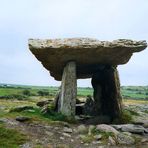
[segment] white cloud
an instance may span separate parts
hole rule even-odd
[[[0,44],[1,42],[0,51],[1,54],[0,59],[0,64],[1,68],[0,71],[1,75],[0,80],[4,82],[21,83],[49,85],[57,85],[53,79],[54,78],[49,77],[49,74],[35,58],[31,54],[28,49],[27,42],[28,38],[53,38],[76,37],[90,37],[97,38],[101,40],[111,40],[119,38],[127,38],[139,40],[144,39],[148,40],[148,22],[147,18],[148,14],[148,0],[111,0],[113,1],[107,0],[59,0],[12,0],[14,1],[6,0],[0,0]],[[148,68],[146,64],[148,56],[148,50],[134,55],[128,64],[119,67],[121,78],[121,83],[125,85],[135,84],[136,85],[148,84],[146,77],[148,73]],[[80,86],[86,86],[90,85],[90,81],[79,81]]]

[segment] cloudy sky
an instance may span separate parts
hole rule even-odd
[[[51,38],[60,38],[83,37],[89,37],[96,38],[100,40],[109,40],[109,41],[120,38],[124,38],[138,40],[142,40],[144,39],[148,41],[148,0],[0,0],[0,83],[26,84],[37,85],[59,85],[60,83],[56,81],[50,76],[48,72],[35,58],[31,53],[28,48],[27,42],[28,38],[38,38],[42,39]],[[119,66],[118,68],[122,85],[148,85],[148,49],[140,53],[135,53],[128,64]],[[78,86],[90,86],[90,80],[78,80]]]

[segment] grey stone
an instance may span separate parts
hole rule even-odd
[[[117,134],[117,142],[120,144],[127,145],[131,145],[135,143],[134,137],[133,139],[131,136],[126,135],[122,133],[118,133],[120,134]]]
[[[72,133],[74,131],[70,128],[66,127],[64,127],[63,131],[67,133]]]
[[[80,78],[89,78],[93,75],[90,74],[95,70],[93,69],[94,65],[101,63],[112,65],[116,65],[123,64],[127,63],[134,52],[139,52],[143,50],[147,47],[147,45],[146,41],[136,41],[123,39],[115,40],[111,42],[105,41],[100,41],[96,39],[86,38],[72,38],[68,39],[53,39],[45,40],[33,39],[29,39],[29,47],[31,51],[36,57],[43,65],[46,69],[50,71],[51,76],[52,76],[57,80],[61,80],[62,78],[62,74],[64,67],[66,63],[73,60],[77,63],[77,77]]]
[[[96,127],[94,125],[90,125],[88,129],[88,135],[91,135],[93,131]]]
[[[97,140],[100,140],[102,137],[102,135],[100,134],[96,135],[93,137]]]
[[[100,116],[96,116],[91,118],[86,121],[87,124],[96,124],[94,125],[99,124],[109,124],[110,122],[110,117],[105,115],[98,115]]]
[[[98,125],[96,126],[96,130],[98,130],[104,132],[111,132],[115,134],[116,135],[119,133],[116,129],[109,125],[103,124]]]
[[[79,125],[77,128],[78,133],[83,134],[88,133],[88,128],[84,125]]]
[[[109,145],[113,146],[116,145],[116,142],[110,135],[108,139]]]
[[[2,123],[6,122],[6,119],[4,118],[0,118],[0,123]]]
[[[15,120],[22,122],[28,121],[32,119],[30,117],[20,116],[15,118],[17,119]]]
[[[126,125],[122,125],[121,130],[121,131],[125,132],[129,132],[133,133],[142,134],[144,133],[145,129],[143,126],[131,124],[124,124]]]
[[[148,128],[148,121],[146,122],[144,122],[143,126],[146,128]]]
[[[2,118],[1,117],[0,122],[5,123],[11,125],[15,126],[13,125],[17,126],[19,123],[18,122],[13,120],[13,119]]]
[[[41,108],[41,113],[44,114],[45,114],[51,111],[50,110],[47,103],[45,106],[43,106],[42,110]]]
[[[86,135],[82,135],[80,134],[78,138],[84,139],[85,137],[86,139]]]
[[[75,110],[76,100],[77,90],[76,73],[76,66],[75,62],[70,61],[72,62],[67,63],[64,69],[63,76],[62,76],[61,93],[59,100],[61,104],[60,103],[60,108],[58,110],[63,114],[67,116],[73,116],[74,118],[75,114]]]
[[[53,133],[49,131],[44,132],[49,136],[53,136]]]
[[[63,136],[71,138],[70,137],[72,136],[70,134],[66,133],[62,133]]]
[[[27,142],[27,143],[22,144],[24,145],[20,145],[20,148],[33,148],[33,143],[31,142]]]
[[[143,143],[148,142],[148,138],[142,138],[141,142]]]
[[[144,133],[148,133],[148,128],[145,128],[144,131]]]
[[[110,125],[117,130],[121,130],[122,125]]]
[[[70,146],[66,144],[58,144],[57,143],[56,148],[70,148]]]
[[[129,136],[133,135],[129,132],[124,132],[122,133]]]
[[[62,140],[66,139],[64,137],[60,137],[61,141]]]
[[[94,101],[91,96],[88,95],[86,99],[86,102],[85,102],[83,111],[85,115],[93,115],[94,113]]]
[[[42,107],[52,102],[52,100],[41,100],[43,101],[38,101],[36,104],[37,106]]]

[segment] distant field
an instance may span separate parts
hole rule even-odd
[[[139,99],[148,100],[148,86],[122,86],[121,88],[121,92],[124,98],[128,99],[132,98],[133,99]]]
[[[17,85],[13,85],[1,84],[0,87],[0,97],[16,95],[21,96],[21,95],[36,96],[55,96],[58,90],[58,87],[54,87],[36,86],[31,86]],[[124,99],[133,99],[148,100],[148,86],[122,86],[121,89],[122,97],[123,95]],[[88,95],[93,95],[93,89],[88,87],[86,88],[80,88],[80,86],[77,90],[77,92],[78,96],[82,97],[86,97]],[[26,91],[27,89],[27,93]]]

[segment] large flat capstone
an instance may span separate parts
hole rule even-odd
[[[100,41],[95,39],[87,38],[70,38],[68,39],[50,39],[46,40],[34,39],[29,39],[29,47],[31,51],[36,57],[43,65],[46,69],[50,71],[51,76],[52,76],[57,80],[61,80],[64,67],[69,61],[75,61],[77,66],[77,78],[88,78],[92,77],[92,73],[96,70],[99,65],[112,65],[114,66],[127,63],[131,57],[134,52],[139,52],[143,50],[147,47],[147,45],[146,41],[136,41],[123,39],[115,40],[111,42],[107,41]]]

